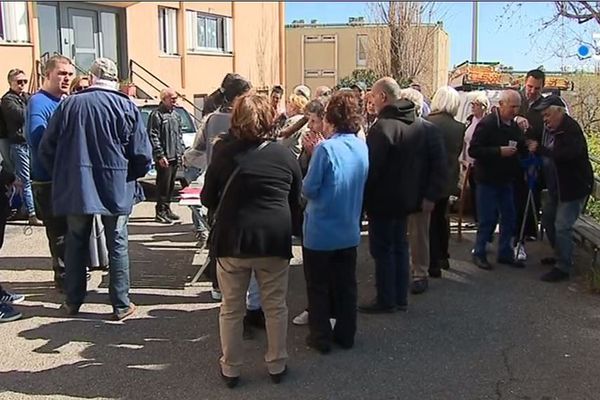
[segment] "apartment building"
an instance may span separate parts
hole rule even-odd
[[[314,19],[310,23],[300,20],[286,26],[286,89],[291,90],[296,84],[305,84],[314,90],[319,85],[335,86],[343,78],[351,75],[354,70],[359,69],[373,68],[377,58],[384,54],[389,54],[389,47],[382,46],[382,38],[386,37],[387,26],[382,24],[365,23],[363,18],[349,18],[348,24],[320,24]],[[430,24],[414,28],[422,30],[423,37],[427,37],[428,42],[425,47],[426,66],[418,78],[425,94],[429,95],[440,86],[447,84],[449,60],[449,38],[441,24]]]
[[[57,52],[72,58],[81,72],[85,72],[97,56],[107,57],[116,61],[123,80],[131,79],[141,92],[154,98],[165,85],[173,86],[189,100],[201,107],[205,95],[217,88],[226,72],[237,72],[249,78],[257,88],[264,90],[285,81],[285,55],[284,4],[280,2],[199,2],[188,1],[154,2],[145,1],[83,2],[70,1],[50,2],[0,1],[0,73],[3,77],[12,68],[21,68],[35,80],[38,61]]]

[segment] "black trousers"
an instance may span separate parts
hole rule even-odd
[[[156,211],[161,212],[166,211],[170,206],[170,202],[173,194],[178,165],[177,160],[169,161],[169,166],[165,168],[156,165],[157,174],[156,178],[157,198]]]
[[[47,238],[52,259],[52,266],[56,277],[64,272],[65,246],[65,240],[68,229],[66,217],[61,217],[53,215],[52,198],[52,186],[51,182],[32,182],[32,188],[37,217],[41,219],[44,223]]]
[[[440,269],[439,261],[449,259],[449,246],[450,228],[448,214],[448,207],[449,197],[444,197],[436,202],[433,210],[431,214],[429,236],[430,234],[430,262],[429,271],[439,271]]]
[[[304,270],[307,286],[310,336],[313,341],[321,345],[330,345],[332,340],[345,347],[353,347],[356,330],[357,296],[356,265],[357,253],[356,246],[351,248],[329,251],[315,251],[303,247]],[[336,318],[335,329],[331,329],[330,318]]]

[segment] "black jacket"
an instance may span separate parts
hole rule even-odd
[[[565,115],[562,123],[556,131],[548,133],[554,136],[554,145],[550,148],[541,146],[537,149],[539,154],[552,160],[555,166],[556,179],[558,186],[558,194],[560,202],[568,202],[582,199],[591,194],[592,192],[594,177],[592,167],[589,158],[587,144],[583,131],[577,122],[570,115]]]
[[[460,174],[459,157],[463,147],[465,131],[465,125],[457,120],[450,114],[443,112],[433,112],[428,115],[427,120],[437,126],[441,133],[444,143],[447,159],[447,163],[445,167],[447,171],[447,179],[441,197],[448,197],[457,193]]]
[[[530,105],[528,100],[523,92],[521,92],[521,107],[519,111],[518,115],[524,117],[528,120],[530,127],[525,133],[526,138],[538,141],[538,143],[541,143],[542,138],[544,130],[544,125],[543,118],[541,112],[534,109],[535,106],[539,105],[539,104],[543,98],[542,96]]]
[[[26,143],[26,139],[24,135],[24,128],[27,105],[30,96],[26,93],[19,95],[10,89],[1,99],[0,106],[5,126],[6,137],[14,144]]]
[[[525,139],[520,129],[513,120],[510,125],[503,124],[499,116],[498,111],[494,111],[482,119],[478,124],[473,134],[469,149],[469,155],[475,159],[474,170],[475,168],[475,178],[478,183],[497,185],[512,183],[518,176],[523,176],[519,160],[519,158],[527,154],[527,149],[525,143]],[[518,153],[511,157],[502,157],[500,147],[509,145],[509,141],[513,141],[517,142]]]
[[[182,134],[180,118],[174,108],[171,112],[161,103],[149,116],[147,129],[153,149],[153,158],[157,161],[165,156],[169,161],[179,160],[185,151]]]
[[[441,137],[431,124],[420,118],[415,117],[414,104],[407,100],[400,100],[396,103],[384,107],[379,114],[377,122],[372,126],[367,137],[367,144],[369,148],[369,173],[365,190],[365,209],[370,217],[379,218],[399,218],[420,210],[424,197],[436,202],[446,181],[445,166],[446,160]]]
[[[217,257],[235,257],[239,258],[272,257],[292,258],[292,234],[300,232],[299,222],[301,214],[300,201],[302,178],[298,162],[289,150],[276,143],[271,143],[259,151],[255,151],[259,143],[229,138],[225,141],[215,143],[212,161],[207,170],[201,197],[202,203],[213,213],[221,199],[221,194],[229,177],[240,161],[241,165],[240,172],[235,176],[225,196],[211,236],[213,255]]]

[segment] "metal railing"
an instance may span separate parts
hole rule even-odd
[[[134,83],[134,78],[140,79],[143,82],[158,92],[165,88],[173,86],[168,84],[135,60],[131,59],[129,61],[129,78],[130,82]],[[197,111],[202,115],[202,109],[198,107],[191,101],[179,92],[176,92],[179,97],[186,103],[191,106],[193,110]],[[202,120],[196,116],[195,113],[190,113],[191,117],[199,124]],[[150,82],[149,78],[151,78],[160,85],[160,88],[156,85]],[[148,77],[143,76],[143,75],[136,71],[136,69],[143,71]]]

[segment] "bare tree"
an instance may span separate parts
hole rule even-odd
[[[583,130],[588,133],[595,132],[600,132],[600,76],[596,74],[586,73],[577,73],[568,77],[574,82],[575,91],[565,91],[563,95],[569,104],[571,114],[580,124]]]
[[[410,81],[421,79],[423,75],[433,64],[435,37],[441,26],[433,22],[436,14],[435,2],[404,2],[388,1],[370,3],[371,12],[373,21],[381,26],[375,29],[375,36],[368,41],[371,48],[369,55],[370,67],[380,76],[393,76],[401,85],[407,85]]]

